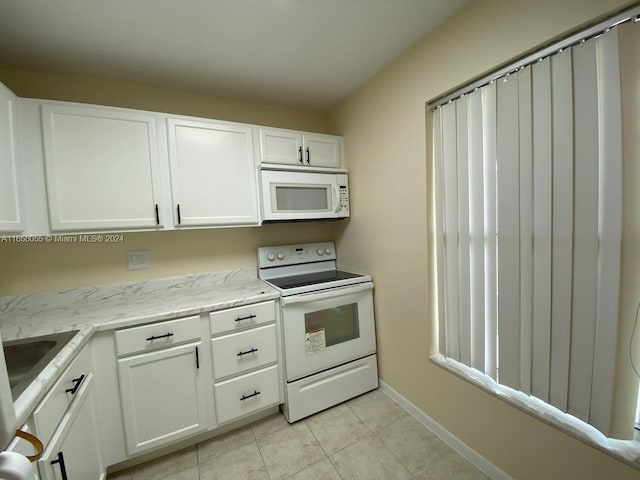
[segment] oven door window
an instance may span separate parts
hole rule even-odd
[[[326,212],[330,210],[330,185],[288,185],[276,184],[272,186],[272,202],[275,207],[275,212],[294,212],[298,211],[315,212]]]
[[[360,334],[358,316],[358,303],[351,304],[334,307],[322,310],[305,313],[304,317],[305,321],[306,345],[306,351],[307,355],[313,354],[323,350],[328,347],[359,338]]]

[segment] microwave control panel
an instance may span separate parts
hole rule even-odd
[[[339,217],[350,217],[349,208],[349,196],[348,179],[347,175],[337,175],[338,186],[339,196]]]

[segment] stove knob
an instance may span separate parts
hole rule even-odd
[[[272,253],[269,253],[267,256],[268,261],[274,261],[275,257],[276,256]]]
[[[277,257],[279,260],[283,260],[284,258],[284,254],[281,252],[279,252],[277,253]]]
[[[330,255],[332,253],[331,249],[327,248],[324,251],[325,254]]]
[[[316,251],[319,256],[322,256],[324,253],[323,249],[318,248]]]

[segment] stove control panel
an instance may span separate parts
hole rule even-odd
[[[282,246],[260,247],[258,250],[258,268],[266,268],[276,266],[296,265],[300,264],[332,260],[336,260],[335,246],[333,242],[287,245]]]

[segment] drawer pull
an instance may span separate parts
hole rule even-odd
[[[237,356],[241,357],[241,356],[257,352],[259,350],[256,348],[250,348],[252,349],[242,352],[244,351],[242,351],[238,353],[237,352]]]
[[[199,353],[199,349],[196,345],[195,349],[196,363],[196,368],[198,369],[200,368]]]
[[[64,459],[63,452],[59,452],[56,460],[49,461],[51,465],[59,464],[61,472],[62,480],[68,480],[65,463]]]
[[[157,336],[153,336],[146,338],[146,341],[152,341],[157,339],[168,338],[174,335],[173,333],[168,333],[166,334]]]
[[[243,401],[250,398],[255,397],[261,394],[261,392],[256,390],[254,390],[254,393],[247,395],[241,395],[243,396],[239,399],[242,401]]]
[[[74,383],[73,387],[65,390],[66,393],[71,393],[69,394],[74,395],[77,391],[85,377],[83,373],[80,377],[73,379],[72,378],[73,385]]]
[[[256,315],[254,314],[249,315],[244,317],[239,317],[235,319],[236,322],[256,318]]]

